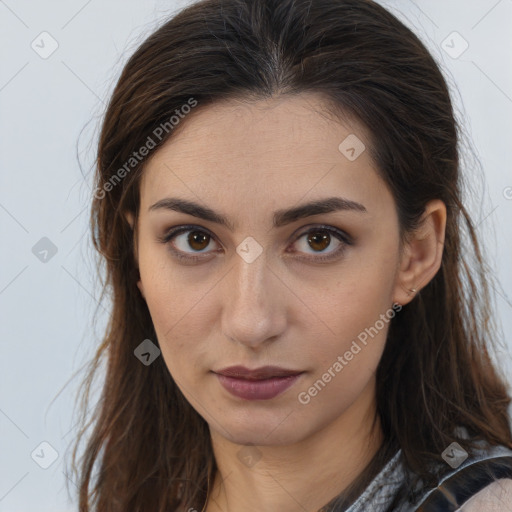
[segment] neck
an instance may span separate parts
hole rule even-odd
[[[249,512],[260,512],[264,510],[285,510],[291,512],[315,512],[346,489],[361,473],[383,443],[383,435],[378,418],[373,431],[371,429],[376,410],[374,386],[370,385],[342,415],[321,430],[292,445],[260,446],[252,448],[259,458],[255,464],[252,460],[246,465],[240,461],[239,452],[243,447],[228,440],[212,430],[212,442],[217,469],[204,512],[234,512],[242,510]],[[245,447],[249,457],[251,450]]]

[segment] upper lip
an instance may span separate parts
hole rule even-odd
[[[243,366],[230,366],[214,372],[215,373],[230,377],[241,378],[251,380],[260,380],[275,377],[285,377],[302,373],[300,370],[293,370],[275,366],[266,366],[254,369],[249,369]]]

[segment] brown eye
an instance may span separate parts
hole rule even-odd
[[[210,240],[210,236],[206,233],[199,231],[190,231],[187,240],[188,245],[193,249],[198,251],[202,251],[207,247]]]
[[[181,226],[171,229],[167,234],[157,239],[162,243],[168,246],[171,253],[178,259],[186,263],[190,263],[202,260],[206,257],[216,252],[215,247],[210,247],[215,240],[209,232],[196,226],[189,226]]]
[[[310,247],[315,250],[319,251],[323,251],[330,245],[331,241],[331,235],[327,233],[323,233],[319,231],[311,231],[313,234],[307,237],[307,241]]]
[[[305,259],[315,262],[321,262],[335,259],[342,255],[342,254],[348,246],[353,245],[352,239],[342,231],[336,228],[328,226],[319,226],[310,229],[299,236],[295,243],[296,248],[292,252],[296,254],[301,253],[306,255]]]
[[[305,232],[296,239],[294,245],[299,247],[289,252],[306,254],[305,259],[315,262],[321,262],[335,259],[339,257],[347,247],[353,244],[352,239],[342,231],[336,228],[328,226],[318,226]],[[159,238],[160,243],[169,244],[169,249],[176,258],[185,262],[193,262],[203,260],[206,255],[217,252],[214,247],[209,249],[212,242],[217,243],[212,235],[204,229],[199,229],[195,226],[181,226],[171,230],[165,235]]]

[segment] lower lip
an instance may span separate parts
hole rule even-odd
[[[223,387],[233,395],[240,398],[248,400],[265,400],[274,398],[289,388],[299,379],[302,374],[293,375],[285,377],[275,377],[267,379],[257,380],[250,380],[216,374]]]

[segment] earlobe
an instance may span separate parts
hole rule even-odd
[[[138,268],[138,262],[137,233],[135,229],[134,230],[135,224],[135,217],[133,213],[127,210],[124,214],[126,220],[130,226],[132,230],[133,234],[134,262]],[[137,282],[137,286],[143,298],[145,299],[145,297],[142,282],[140,278],[140,271],[138,271],[139,277]]]
[[[129,211],[124,213],[125,218],[129,224],[132,230],[134,229],[134,216],[132,212]]]
[[[403,249],[396,276],[395,287],[395,291],[393,297],[393,302],[397,303],[403,306],[412,301],[419,287],[415,281],[413,266],[413,261],[414,257],[413,250],[413,246],[408,242],[406,242]]]
[[[405,244],[398,270],[393,301],[403,305],[408,304],[433,278],[439,270],[442,261],[446,224],[446,205],[440,200],[432,200],[427,205],[419,226],[414,232],[409,234],[408,240]]]
[[[138,287],[141,294],[144,299],[145,299],[144,291],[143,288],[142,281],[139,279],[137,282],[137,287]]]

